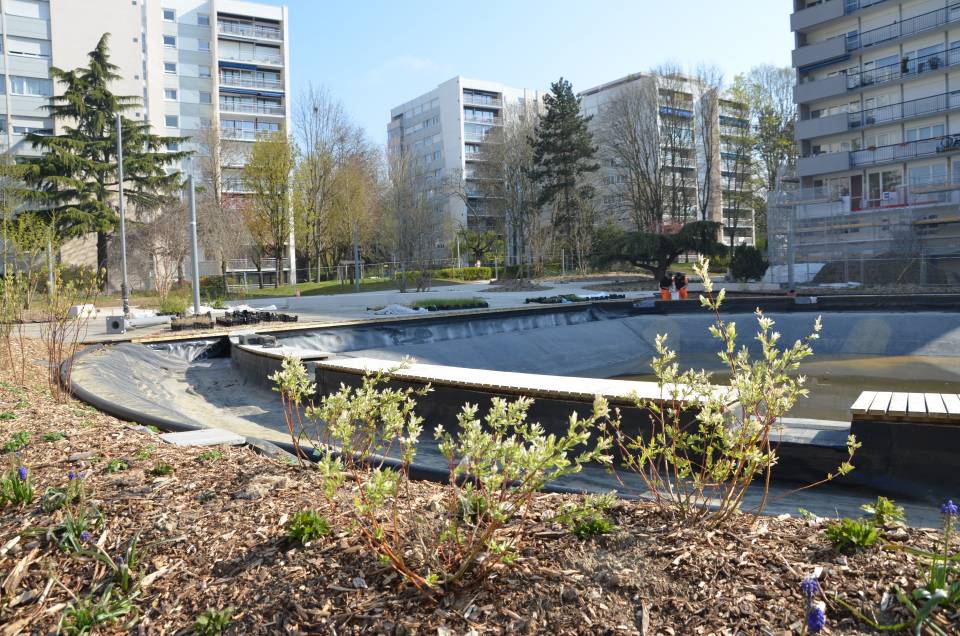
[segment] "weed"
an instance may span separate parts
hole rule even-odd
[[[838,521],[830,523],[825,530],[825,535],[831,542],[836,550],[840,552],[850,552],[871,547],[879,540],[879,534],[873,523],[869,520],[856,520],[848,518],[844,518]]]
[[[66,439],[66,435],[64,433],[57,431],[52,432],[47,432],[42,435],[42,440],[45,442],[54,442]]]
[[[160,430],[157,426],[153,425],[146,425],[146,427],[151,433],[156,434],[160,434]]]
[[[68,606],[61,617],[60,628],[64,634],[72,636],[79,636],[91,633],[98,627],[111,624],[135,610],[131,598],[120,595],[115,595],[113,589],[107,588],[99,598],[95,600],[91,597],[79,599]]]
[[[202,452],[197,459],[201,462],[205,462],[216,461],[222,459],[224,455],[223,451],[219,449],[213,449]]]
[[[20,400],[15,403],[13,408],[17,410],[25,409],[30,407],[30,403],[26,400]]]
[[[157,447],[155,444],[148,444],[136,452],[135,457],[140,460],[149,460],[156,451]]]
[[[111,473],[115,473],[127,470],[129,469],[129,464],[126,460],[118,458],[114,458],[109,461],[106,467],[106,472]]]
[[[588,495],[582,504],[565,507],[555,519],[559,523],[569,529],[576,536],[581,539],[587,539],[592,537],[610,533],[616,528],[607,515],[615,503],[615,495],[611,493],[602,495]]]
[[[306,544],[316,539],[326,536],[330,534],[330,527],[329,522],[316,511],[312,510],[305,510],[295,513],[292,518],[287,522],[285,526],[287,537],[302,544]]]
[[[882,496],[878,496],[876,502],[862,505],[861,509],[869,515],[869,520],[877,527],[886,527],[901,526],[905,525],[906,518],[903,507],[896,505],[894,501]]]
[[[208,609],[201,614],[196,620],[194,627],[194,631],[200,636],[219,636],[230,624],[235,610],[232,606],[221,610]]]
[[[173,473],[173,467],[169,463],[161,462],[153,467],[150,471],[150,474],[158,477],[167,476]]]
[[[8,453],[19,451],[28,446],[30,441],[30,434],[26,431],[19,431],[11,436],[3,446],[3,452]]]
[[[0,420],[6,421],[16,419],[17,415],[12,412],[4,411],[6,412],[0,412]]]

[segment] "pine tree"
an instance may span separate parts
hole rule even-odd
[[[54,97],[46,108],[62,132],[57,135],[28,134],[26,139],[44,154],[25,160],[23,177],[26,187],[23,194],[42,214],[53,220],[61,238],[78,237],[95,231],[97,235],[97,266],[100,271],[106,270],[108,240],[118,224],[117,189],[116,116],[142,106],[139,97],[115,95],[108,86],[119,78],[118,67],[110,62],[108,47],[109,34],[104,34],[93,51],[88,54],[89,65],[68,71],[53,67],[50,74],[63,88],[63,94]],[[122,117],[122,136],[124,160],[124,191],[126,202],[141,210],[155,209],[168,202],[181,184],[181,173],[166,169],[187,156],[187,151],[167,152],[168,145],[182,142],[186,138],[157,136],[151,133],[149,123]]]
[[[538,206],[552,206],[554,231],[558,234],[562,244],[575,248],[582,266],[584,262],[583,252],[587,238],[592,232],[591,200],[594,190],[584,177],[598,170],[600,165],[593,161],[596,150],[588,124],[593,116],[583,116],[580,111],[580,101],[574,94],[571,83],[561,78],[551,85],[551,93],[544,98],[546,111],[539,121],[532,142],[534,153],[534,167],[530,175],[539,186]]]

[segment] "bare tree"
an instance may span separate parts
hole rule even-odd
[[[699,94],[695,105],[694,122],[694,131],[696,139],[698,167],[697,172],[697,186],[700,220],[711,220],[720,216],[719,205],[719,181],[718,160],[720,156],[719,101],[724,88],[722,71],[717,67],[700,64],[694,76],[695,89]]]
[[[161,209],[149,215],[145,221],[138,223],[131,241],[135,251],[149,259],[149,273],[153,280],[153,285],[161,299],[166,298],[177,279],[189,250],[186,228],[187,223],[186,206],[182,201]]]

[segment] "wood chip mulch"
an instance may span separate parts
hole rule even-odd
[[[56,404],[45,392],[38,372],[28,389],[0,383],[0,413],[0,443],[21,430],[32,436],[19,457],[4,457],[29,467],[38,496],[49,486],[65,486],[68,471],[85,471],[87,486],[105,521],[92,539],[109,554],[118,554],[137,533],[148,560],[145,588],[137,599],[133,628],[120,621],[97,633],[188,634],[198,616],[207,609],[237,608],[228,634],[801,634],[804,602],[799,585],[803,577],[818,572],[821,588],[890,623],[903,615],[889,597],[893,584],[913,589],[919,564],[905,552],[876,549],[844,557],[833,552],[822,534],[823,523],[795,518],[765,518],[708,531],[673,524],[649,504],[622,501],[613,512],[617,531],[597,539],[579,540],[551,520],[560,506],[573,500],[567,495],[539,495],[526,519],[535,528],[514,567],[500,570],[483,585],[433,601],[424,598],[371,555],[350,529],[334,527],[334,535],[305,546],[285,541],[283,525],[292,514],[309,507],[336,519],[317,493],[319,479],[314,473],[241,447],[222,448],[222,457],[201,461],[205,449],[169,447],[154,433],[114,419],[76,402]],[[84,597],[106,570],[92,559],[70,555],[30,530],[58,525],[64,512],[44,513],[36,501],[30,507],[0,509],[0,635],[55,633],[62,614],[75,597]],[[826,634],[872,633],[838,605],[829,601]],[[938,536],[936,532],[911,529],[894,532],[892,540],[930,548]],[[417,483],[413,495],[427,501],[439,491],[436,484]],[[165,462],[174,468],[169,476],[154,476],[150,469]],[[126,459],[129,469],[110,473],[111,459]],[[66,439],[43,442],[43,433],[62,432]]]

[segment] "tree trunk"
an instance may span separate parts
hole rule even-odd
[[[225,258],[221,258],[221,278],[222,292],[225,299],[227,296],[227,267]]]
[[[277,251],[276,255],[275,274],[275,288],[279,288],[281,285],[283,270],[283,253],[282,248]]]
[[[108,235],[103,232],[98,232],[96,249],[97,253],[96,257],[97,265],[97,275],[101,276],[100,281],[100,291],[105,293],[107,286],[108,280],[106,275],[108,271]]]

